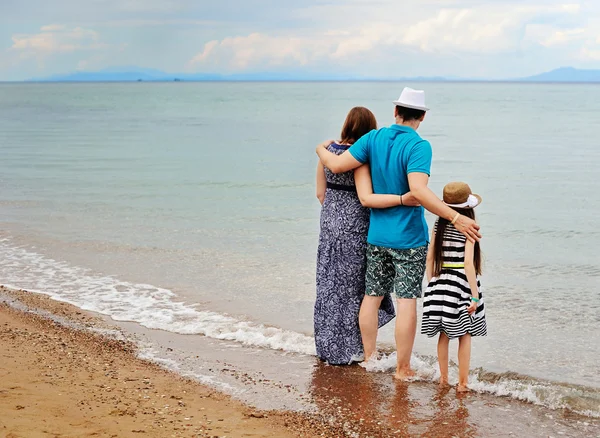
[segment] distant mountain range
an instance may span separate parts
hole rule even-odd
[[[199,73],[168,73],[157,70],[131,67],[127,68],[112,69],[90,72],[78,72],[41,78],[32,79],[26,82],[108,82],[119,81],[126,82],[130,81],[149,82],[198,81],[283,81],[304,80],[308,81],[315,80],[352,80],[358,78],[347,76],[340,76],[316,74],[281,72],[265,72],[232,74],[228,75],[221,74]]]
[[[600,70],[590,70],[578,69],[571,67],[564,67],[522,79],[522,81],[535,82],[582,82],[586,83],[595,82],[600,82]]]
[[[416,77],[394,78],[375,78],[351,76],[341,76],[317,74],[279,73],[270,72],[260,73],[243,73],[227,75],[217,74],[206,74],[198,73],[194,74],[184,73],[179,74],[167,73],[158,70],[129,67],[131,68],[110,69],[93,72],[83,72],[32,79],[26,82],[137,82],[218,81],[347,81],[353,80],[358,81],[420,81],[424,82],[457,81],[487,81],[483,79],[472,79],[452,77]],[[585,70],[568,67],[564,67],[530,77],[502,80],[508,82],[580,82],[585,83],[600,82],[600,70]]]

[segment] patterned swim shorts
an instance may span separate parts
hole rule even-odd
[[[367,250],[366,295],[373,296],[382,296],[393,291],[396,297],[400,299],[407,299],[420,298],[422,293],[422,287],[426,264],[427,246],[409,249],[394,249],[368,244]]]

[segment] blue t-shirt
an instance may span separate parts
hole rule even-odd
[[[430,175],[432,156],[432,151],[430,143],[419,136],[415,130],[407,126],[395,124],[387,128],[372,131],[361,138],[349,149],[350,154],[361,163],[369,163],[374,193],[379,194],[395,194],[400,195],[409,191],[408,174],[414,172],[424,173]],[[413,207],[400,206],[384,209],[371,209],[370,225],[368,235],[368,244],[397,249],[405,249],[421,247],[427,244],[429,240],[428,229],[425,219],[423,207]]]

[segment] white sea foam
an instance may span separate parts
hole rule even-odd
[[[12,245],[10,239],[1,239],[0,244],[0,274],[4,285],[39,292],[50,296],[54,299],[75,305],[83,309],[107,315],[118,321],[132,321],[153,329],[159,329],[184,334],[198,334],[217,339],[235,341],[247,345],[305,354],[315,354],[314,339],[303,334],[238,319],[214,312],[198,310],[195,306],[177,301],[176,295],[170,290],[147,284],[125,282],[110,276],[97,275],[88,270],[49,258],[25,248]]]
[[[553,409],[568,409],[574,412],[590,417],[600,418],[600,390],[580,386],[563,384],[536,379],[511,373],[499,374],[486,372],[480,369],[471,371],[469,379],[469,387],[476,392],[508,397]],[[439,379],[440,375],[436,359],[428,357],[413,355],[411,359],[411,366],[416,372],[415,380],[419,380],[435,382]],[[396,365],[396,352],[388,354],[384,354],[376,360],[370,361],[363,366],[368,372],[394,372]],[[449,383],[455,386],[458,382],[458,368],[454,366],[449,366]]]

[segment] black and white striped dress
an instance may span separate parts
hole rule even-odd
[[[464,268],[465,247],[466,237],[452,225],[448,224],[444,233],[443,244],[443,263],[440,275],[431,279],[424,294],[421,333],[432,337],[443,331],[451,339],[460,337],[466,334],[474,336],[487,336],[484,300],[480,290],[479,292],[480,301],[474,316],[469,315],[467,311],[471,301],[471,292]],[[480,289],[479,278],[477,284]],[[437,233],[437,221],[435,227]]]

